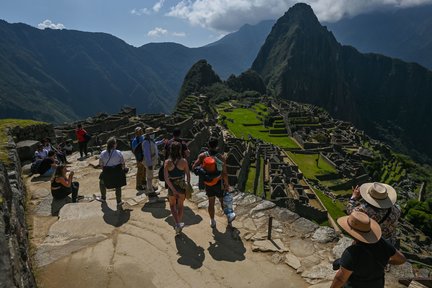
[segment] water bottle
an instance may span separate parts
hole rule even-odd
[[[224,194],[223,200],[224,208],[224,212],[228,219],[228,221],[229,223],[233,221],[236,215],[235,214],[233,210],[233,198],[232,193],[226,192]]]

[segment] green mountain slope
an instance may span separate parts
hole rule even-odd
[[[274,25],[252,66],[262,77],[270,90],[276,95],[288,99],[320,105],[332,113],[335,117],[351,121],[374,137],[386,141],[399,150],[414,156],[418,159],[425,160],[423,156],[432,157],[432,135],[430,131],[432,124],[432,72],[416,64],[409,64],[399,60],[375,54],[362,54],[352,47],[340,45],[331,33],[319,23],[310,6],[303,4],[296,4]]]

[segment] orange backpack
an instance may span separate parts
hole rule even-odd
[[[215,156],[210,156],[209,152],[205,152],[205,157],[201,165],[203,169],[207,172],[209,176],[214,175],[211,180],[207,181],[204,181],[204,184],[208,186],[213,186],[217,184],[221,178],[222,174],[222,168],[223,162]]]

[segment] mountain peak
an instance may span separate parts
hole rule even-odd
[[[284,22],[291,22],[306,23],[306,22],[320,25],[320,24],[312,8],[312,7],[307,4],[303,3],[298,3],[294,5],[277,21]]]

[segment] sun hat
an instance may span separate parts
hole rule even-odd
[[[376,182],[371,183],[365,183],[360,186],[360,193],[362,197],[365,201],[373,206],[378,208],[385,209],[392,207],[396,202],[397,194],[395,189],[389,185],[382,183]]]
[[[159,131],[159,129],[155,129],[152,127],[147,127],[145,130],[145,135],[149,135]]]
[[[340,227],[354,238],[364,243],[372,244],[378,242],[382,234],[381,229],[378,223],[363,212],[354,211],[348,216],[344,216],[337,219],[337,223],[341,226]]]
[[[135,129],[135,132],[141,131],[143,129],[139,126],[138,125]]]

